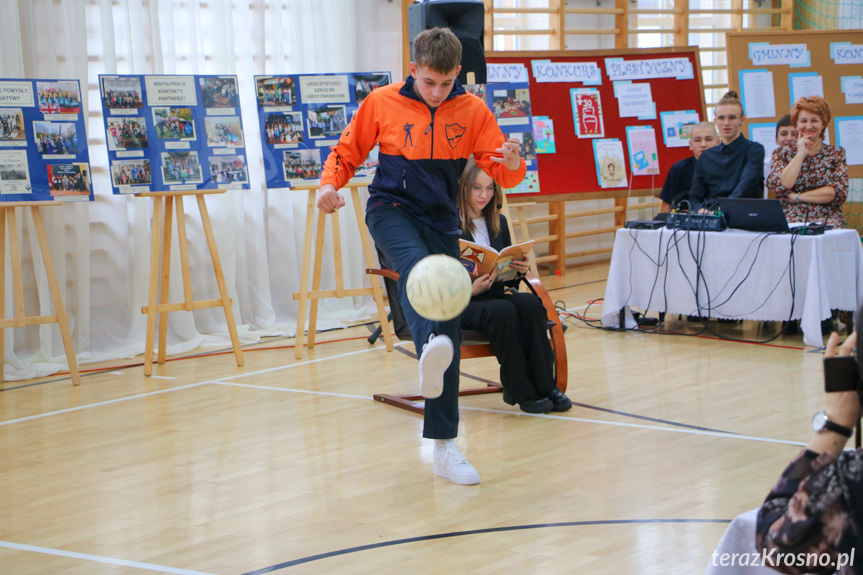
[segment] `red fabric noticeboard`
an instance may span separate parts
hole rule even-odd
[[[594,87],[600,91],[606,138],[618,138],[623,145],[627,176],[631,178],[632,171],[629,160],[626,133],[626,126],[653,126],[656,135],[660,174],[652,176],[634,176],[632,183],[632,196],[658,195],[671,165],[692,155],[688,147],[666,148],[662,137],[661,112],[691,110],[697,111],[702,121],[706,119],[698,51],[697,47],[669,47],[658,49],[604,50],[596,51],[504,52],[487,52],[486,57],[488,64],[519,63],[528,69],[532,115],[547,116],[553,121],[556,153],[537,155],[540,190],[539,194],[519,194],[523,199],[534,198],[543,201],[568,199],[562,196],[577,194],[596,197],[619,197],[631,194],[628,188],[602,188],[597,180],[592,138],[578,138],[575,133],[570,95],[571,88]],[[606,72],[605,59],[643,60],[665,58],[677,58],[686,57],[692,62],[693,79],[659,78],[633,80],[633,82],[649,83],[656,108],[656,119],[620,118],[613,85]],[[536,82],[532,72],[531,60],[558,62],[596,62],[602,72],[602,83],[598,86],[586,86],[579,82]]]

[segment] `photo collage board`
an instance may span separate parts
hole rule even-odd
[[[29,201],[92,201],[93,197],[85,121],[85,116],[82,111],[80,83],[76,80],[40,79],[0,79],[0,201],[12,202]]]
[[[525,82],[505,82],[482,84],[465,85],[466,90],[484,101],[493,112],[499,126],[506,138],[516,138],[520,145],[519,153],[525,160],[527,172],[522,183],[511,189],[506,190],[507,193],[539,193],[537,148],[534,136],[534,121],[531,104],[529,85],[525,77]]]
[[[320,179],[323,165],[329,155],[331,146],[337,144],[341,134],[363,101],[374,89],[391,83],[390,72],[370,73],[316,74],[255,76],[255,85],[267,187],[271,189],[292,187],[305,182],[313,182]],[[372,177],[378,163],[378,146],[370,152],[364,163],[356,168],[355,177]]]
[[[112,187],[114,194],[131,194],[168,191],[189,191],[201,189],[249,189],[249,176],[237,80],[236,76],[216,75],[100,75],[100,92],[107,143]]]

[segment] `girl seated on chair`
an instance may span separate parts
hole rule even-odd
[[[562,412],[571,409],[572,403],[555,385],[553,374],[553,354],[547,332],[547,314],[541,299],[532,293],[507,292],[505,288],[517,286],[519,279],[508,282],[497,282],[496,271],[473,280],[471,301],[461,316],[461,328],[467,330],[480,330],[487,333],[492,351],[498,360],[504,401],[511,405],[518,404],[521,410],[530,413]],[[479,168],[471,157],[460,179],[458,203],[461,214],[461,228],[464,239],[500,250],[512,244],[506,218],[500,212],[504,194],[499,185]],[[529,270],[528,261],[512,261],[512,267],[523,277]]]

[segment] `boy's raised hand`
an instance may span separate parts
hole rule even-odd
[[[519,151],[520,145],[518,140],[514,138],[510,138],[499,148],[495,149],[501,156],[499,157],[491,156],[492,160],[498,163],[503,163],[509,170],[514,171],[520,167],[520,162]]]

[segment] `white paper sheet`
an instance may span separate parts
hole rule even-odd
[[[741,79],[743,104],[746,116],[751,119],[758,118],[774,118],[776,114],[772,71],[741,71],[740,75]]]
[[[837,145],[845,148],[848,165],[863,165],[863,117],[849,117],[847,118],[835,118],[834,121],[836,127]]]
[[[620,117],[655,117],[655,106],[652,98],[651,87],[649,83],[614,82],[614,93],[618,103]]]
[[[845,82],[844,85],[846,104],[863,104],[863,79],[850,79]]]
[[[791,99],[791,103],[795,102],[799,99],[804,97],[817,96],[824,97],[823,82],[822,76],[818,75],[792,75],[791,80],[791,86],[792,90]]]

